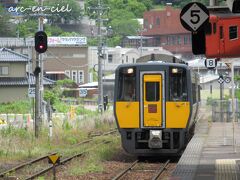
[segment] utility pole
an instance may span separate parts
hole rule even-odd
[[[97,7],[90,7],[88,8],[97,12],[98,32],[98,108],[99,112],[103,113],[103,86],[102,75],[103,77],[102,68],[102,63],[103,57],[102,48],[103,46],[102,35],[101,31],[102,23],[104,19],[102,19],[102,14],[103,16],[104,11],[108,10],[110,8],[103,7],[101,3],[101,0],[98,0],[98,4]]]
[[[42,124],[42,113],[43,113],[42,109],[43,89],[43,69],[42,54],[36,52],[36,68],[34,73],[35,77],[35,137],[38,137],[39,135],[39,131]],[[42,31],[43,29],[43,22],[42,11],[40,16],[39,14],[38,21],[38,31]],[[44,1],[40,0],[38,1],[40,6],[43,6],[43,2]]]
[[[34,124],[35,130],[35,137],[38,138],[39,134],[39,125],[41,120],[40,103],[40,76],[38,71],[36,71],[40,69],[39,53],[37,51],[36,53],[36,67],[34,72],[35,78],[35,120]]]
[[[218,4],[217,0],[210,0],[209,4],[210,6],[214,6],[218,5]]]

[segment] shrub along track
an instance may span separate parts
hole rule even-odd
[[[46,165],[47,162],[48,164],[48,156],[57,154],[57,152],[53,152],[46,155],[40,157],[23,163],[19,165],[9,169],[2,172],[0,172],[0,178],[6,178],[11,177],[12,172],[13,173],[16,175],[12,176],[13,178],[17,178],[19,177],[15,177],[19,175],[21,178],[21,180],[23,175],[25,177],[22,179],[34,179],[34,178],[46,173],[46,172],[50,171],[53,167],[52,165]],[[111,142],[109,141],[103,141],[101,142],[96,144],[87,150],[79,153],[77,153],[71,156],[67,157],[60,161],[61,162],[55,166],[63,165],[67,162],[78,157],[82,156],[96,147],[101,144],[107,144]],[[95,139],[95,137],[107,136],[108,135],[116,133],[117,131],[116,129],[106,132],[102,133],[92,136],[90,136],[90,138],[83,141],[79,143],[72,145],[70,148],[79,146],[93,142]],[[29,172],[23,171],[27,168],[30,169],[29,166],[31,166],[31,171],[32,170],[34,170],[32,167],[33,165],[40,166],[43,166],[44,163],[44,167],[48,167],[40,170],[37,170],[37,172]],[[39,164],[39,163],[43,163],[40,165]]]

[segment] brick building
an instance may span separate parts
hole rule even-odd
[[[171,6],[167,5],[165,9],[161,10],[154,10],[148,11],[144,13],[144,25],[145,33],[144,31],[142,35],[152,37],[148,43],[148,45],[155,46],[160,46],[174,54],[181,54],[186,58],[191,58],[192,56],[191,39],[191,33],[183,28],[180,22],[180,14],[181,10],[180,9],[176,9]]]

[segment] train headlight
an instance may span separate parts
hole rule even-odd
[[[134,69],[132,68],[128,68],[127,71],[128,74],[132,74],[134,71]]]
[[[177,68],[173,68],[172,71],[173,75],[174,74],[178,73],[178,69]]]

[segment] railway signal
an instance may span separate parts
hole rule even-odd
[[[232,13],[240,13],[240,0],[227,0],[227,4],[229,8]]]
[[[42,53],[46,52],[46,51],[48,47],[47,38],[47,34],[43,31],[39,31],[35,33],[35,49],[38,53]]]

